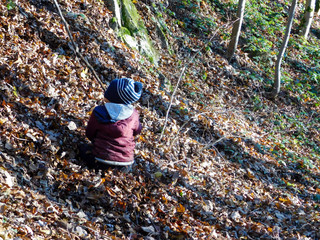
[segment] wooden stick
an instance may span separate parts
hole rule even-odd
[[[160,140],[161,142],[162,136],[163,138],[164,131],[166,127],[168,119],[169,113],[169,112],[171,108],[175,93],[177,91],[178,87],[183,75],[186,68],[186,66],[184,66],[181,73],[176,86],[172,94],[170,99],[170,103],[167,111],[166,114],[164,126],[161,133],[160,138],[159,142]]]
[[[196,51],[194,54],[183,68],[180,75],[176,86],[171,96],[170,103],[166,113],[165,122],[163,127],[161,133],[159,140],[160,141],[162,140],[163,136],[167,123],[169,115],[169,112],[171,108],[174,97],[175,94],[178,88],[180,82],[184,74],[185,70],[193,60],[199,52],[207,46],[207,43],[206,45],[196,50]],[[220,27],[213,33],[208,42],[209,43],[211,42],[213,38],[217,33],[224,25],[223,26]],[[229,25],[230,24],[225,24],[225,25]]]
[[[98,82],[101,86],[104,91],[106,89],[105,85],[101,80],[94,69],[84,57],[79,51],[79,49],[75,42],[74,41],[72,35],[70,31],[69,26],[63,15],[58,3],[57,0],[54,0],[54,2],[58,10],[58,12],[66,29],[73,46],[73,49],[77,57],[79,57],[86,65],[90,70]]]

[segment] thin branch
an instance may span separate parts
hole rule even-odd
[[[197,115],[193,116],[180,127],[175,135],[175,136],[170,145],[170,149],[171,149],[174,143],[178,137],[181,130],[192,120],[198,117],[207,113],[209,112],[202,112],[204,113],[195,114]]]
[[[162,137],[163,137],[164,131],[166,127],[168,119],[169,113],[169,112],[171,108],[175,93],[177,90],[180,82],[183,76],[184,72],[186,68],[186,66],[184,66],[181,73],[176,86],[171,96],[170,103],[166,113],[165,121],[160,137],[159,141],[161,141]]]
[[[165,122],[160,135],[159,142],[162,140],[163,136],[168,120],[169,114],[175,94],[178,88],[180,82],[183,77],[185,70],[194,59],[199,52],[205,48],[208,44],[206,44],[206,45],[198,49],[190,59],[185,65],[182,69],[182,70],[175,88],[172,94],[170,99],[170,103],[166,113]],[[208,43],[210,43],[215,36],[222,27],[229,25],[230,24],[225,24],[218,28],[217,29],[212,35],[209,40]]]
[[[63,15],[58,3],[57,0],[54,0],[54,2],[58,10],[58,12],[66,29],[69,36],[71,42],[73,46],[73,49],[76,55],[77,56],[81,59],[90,70],[96,79],[103,89],[104,90],[106,89],[105,85],[101,80],[94,69],[84,57],[79,51],[79,49],[77,45],[73,39],[72,35],[70,31],[69,26]]]
[[[230,137],[231,136],[224,136],[215,141],[210,143],[206,144],[205,145],[200,151],[205,150],[203,149],[207,149],[213,146],[221,141]]]
[[[17,140],[24,141],[29,141],[29,139],[20,138],[15,136],[16,135],[10,135]]]

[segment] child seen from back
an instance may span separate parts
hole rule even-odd
[[[132,104],[137,101],[138,101],[142,93],[142,84],[129,78],[121,78],[112,81],[105,92],[104,96],[107,100],[103,105],[95,107],[89,120],[86,130],[86,135],[93,145],[80,145],[80,156],[90,167],[95,167],[102,164],[107,166],[111,166],[122,169],[128,169],[134,162],[134,152],[135,144],[134,137],[141,132],[142,127],[139,118],[139,114]]]

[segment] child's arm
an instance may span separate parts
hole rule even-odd
[[[92,113],[89,120],[86,130],[86,135],[88,139],[92,142],[93,142],[96,134],[96,128],[97,120],[95,118],[94,114]]]
[[[135,136],[141,133],[142,127],[142,126],[139,120],[138,119],[138,123],[136,129],[134,129],[133,134],[133,136]]]

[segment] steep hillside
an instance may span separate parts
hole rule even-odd
[[[103,101],[103,90],[86,66],[75,56],[66,30],[53,3],[47,0],[22,0],[17,2],[0,0],[0,188],[0,239],[319,239],[320,168],[319,50],[319,17],[315,19],[310,39],[306,41],[296,36],[299,21],[295,22],[294,30],[283,65],[283,83],[281,95],[274,102],[264,97],[272,85],[274,63],[283,34],[289,3],[285,1],[266,1],[257,7],[256,1],[249,1],[238,51],[230,64],[224,57],[232,26],[232,18],[237,6],[229,1],[175,1],[134,1],[159,54],[158,66],[153,65],[147,58],[126,46],[110,26],[113,17],[105,2],[92,0],[84,1],[69,0],[59,2],[74,38],[81,52],[105,83],[117,77],[130,77],[144,84],[144,94],[135,107],[140,111],[143,131],[137,139],[136,160],[131,173],[125,173],[110,169],[90,169],[77,158],[77,145],[87,141],[83,133],[92,109]],[[304,8],[301,4],[296,17]]]

